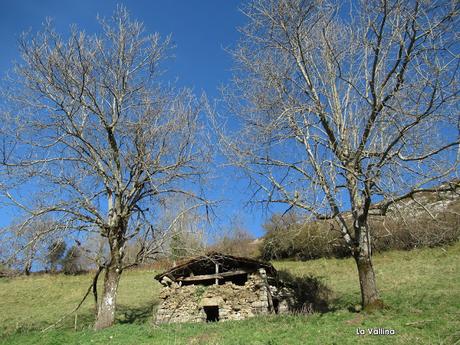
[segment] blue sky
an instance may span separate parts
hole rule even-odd
[[[107,17],[111,15],[117,4],[124,4],[130,12],[132,17],[143,22],[148,32],[159,32],[163,37],[172,33],[173,41],[176,46],[174,63],[170,69],[170,77],[177,76],[181,85],[194,86],[196,91],[204,90],[210,95],[216,95],[216,88],[219,84],[228,80],[231,66],[231,57],[222,49],[235,44],[239,36],[236,27],[243,24],[245,19],[238,9],[241,5],[241,1],[233,0],[139,0],[123,3],[119,1],[106,0],[102,1],[60,1],[52,0],[36,1],[29,0],[25,1],[2,1],[0,9],[0,31],[2,44],[0,48],[0,67],[3,72],[9,68],[12,60],[18,59],[16,45],[17,39],[21,32],[29,29],[38,30],[46,17],[52,17],[59,32],[67,31],[70,24],[75,23],[89,34],[100,29],[96,18],[97,14]]]
[[[228,82],[231,75],[232,59],[224,49],[235,45],[239,37],[237,27],[245,24],[245,17],[240,11],[243,1],[235,0],[141,0],[126,2],[111,0],[90,0],[71,1],[43,0],[39,1],[23,0],[21,1],[1,1],[0,8],[0,70],[3,77],[12,66],[12,61],[20,60],[17,47],[17,40],[21,32],[29,30],[35,31],[40,29],[41,25],[46,17],[53,18],[57,30],[62,33],[68,32],[69,24],[76,24],[88,33],[95,33],[100,29],[96,16],[110,17],[118,3],[125,5],[135,19],[144,22],[147,32],[158,32],[164,37],[171,33],[173,43],[176,47],[174,51],[175,58],[167,64],[167,77],[171,80],[177,80],[177,85],[192,87],[198,96],[204,91],[212,99],[219,96],[218,87]],[[246,182],[236,179],[233,171],[225,170],[226,175],[219,187],[212,193],[212,197],[228,200],[215,210],[218,217],[216,224],[227,225],[231,219],[238,218],[248,230],[257,236],[263,235],[262,224],[267,218],[267,213],[260,209],[243,207],[249,196]],[[11,217],[12,210],[4,211],[0,215],[0,226],[6,225]]]

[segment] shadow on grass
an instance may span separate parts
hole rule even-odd
[[[311,275],[307,276],[296,276],[285,270],[281,270],[277,273],[279,274],[280,283],[285,287],[292,291],[293,297],[290,306],[291,311],[295,314],[309,314],[314,312],[325,313],[334,310],[329,306],[332,299],[332,291],[320,278]]]
[[[117,305],[116,318],[115,324],[141,324],[146,322],[152,315],[153,309],[157,303],[150,303],[140,307],[134,307],[127,305]],[[88,329],[88,328],[92,329],[95,321],[95,312],[90,310],[84,310],[86,311],[77,313],[77,318],[75,321],[75,314],[70,315],[56,328],[65,329],[71,329],[75,328],[78,330]],[[44,324],[43,326],[38,327],[34,327],[35,330],[44,328],[49,325]]]
[[[117,305],[117,323],[122,324],[140,324],[144,323],[148,321],[148,319],[152,317],[154,307],[159,303],[153,302],[143,306],[134,308],[130,306],[122,305]]]
[[[158,303],[151,303],[138,307],[134,307],[127,305],[118,305],[116,313],[116,324],[141,324],[146,323],[153,314],[153,309]],[[75,329],[77,330],[92,329],[95,321],[95,314],[93,310],[84,310],[76,313],[77,317],[75,319],[75,314],[69,315],[52,329]],[[52,324],[52,322],[36,321],[38,322],[17,324],[16,327],[4,328],[4,329],[0,327],[0,339],[4,336],[13,334],[26,333],[33,331],[40,331],[46,328]]]

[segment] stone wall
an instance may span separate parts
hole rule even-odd
[[[199,285],[192,285],[180,286],[176,283],[172,283],[169,287],[164,287],[160,293],[160,297],[163,301],[158,310],[156,316],[156,323],[181,322],[206,322],[207,318],[204,307],[213,306],[218,306],[219,310],[219,320],[240,320],[260,314],[268,314],[272,309],[271,295],[265,277],[265,270],[249,275],[244,286],[237,285],[230,282],[227,282],[222,285],[211,285],[207,286]]]

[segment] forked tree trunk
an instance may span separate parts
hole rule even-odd
[[[107,268],[105,273],[104,282],[104,287],[100,304],[98,310],[95,324],[94,328],[97,330],[109,327],[113,325],[115,320],[116,302],[118,287],[121,273],[115,265]]]

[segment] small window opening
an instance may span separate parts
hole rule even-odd
[[[219,321],[219,310],[218,306],[206,306],[205,305],[204,310],[206,314],[206,321],[209,322],[215,322]]]

